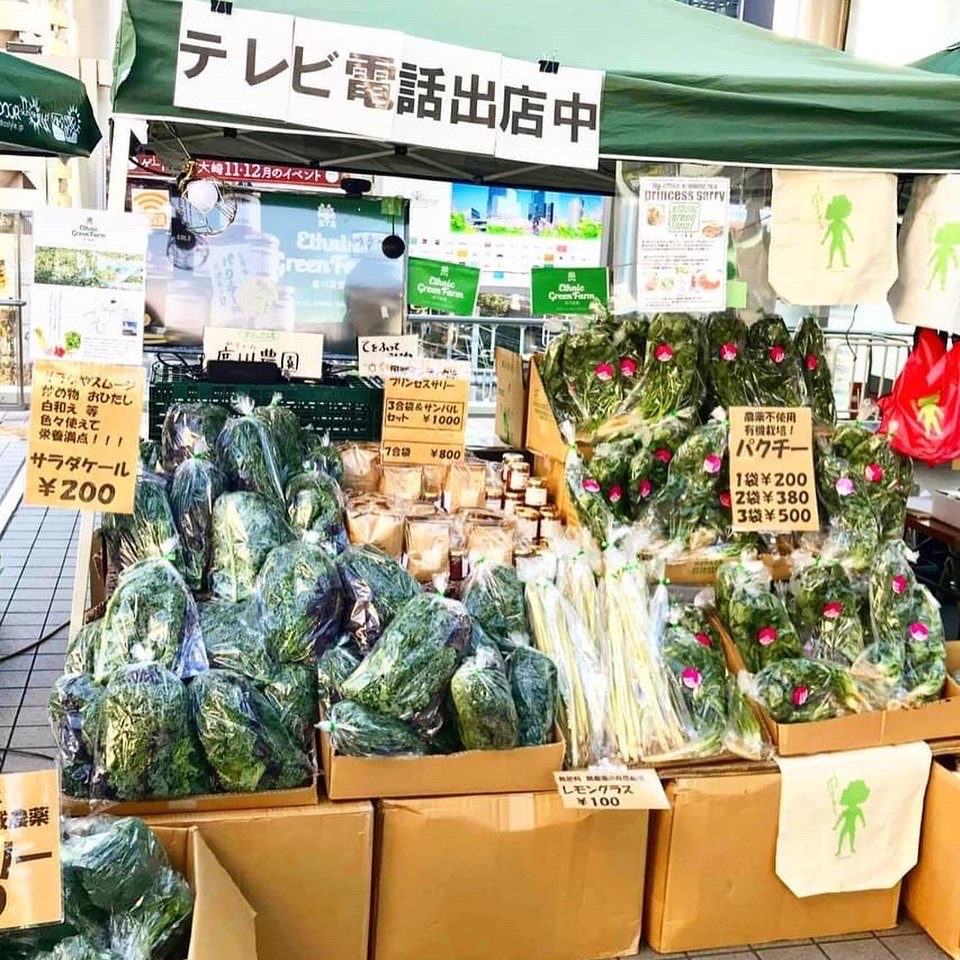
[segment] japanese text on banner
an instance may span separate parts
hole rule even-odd
[[[205,359],[227,360],[231,361],[272,363],[286,375],[298,378],[322,378],[324,335],[282,331],[208,326],[204,330],[203,338]]]
[[[140,367],[57,361],[37,361],[34,365],[27,466],[24,502],[28,505],[132,514],[139,452],[139,431],[143,405],[144,369]]]
[[[730,480],[734,531],[811,531],[820,529],[813,466],[811,410],[805,407],[789,408],[731,407],[730,412]]]
[[[505,58],[500,55],[407,36],[399,32],[237,8],[228,16],[211,12],[208,2],[185,0],[182,10],[174,102],[178,106],[208,112],[232,111],[242,102],[244,115],[374,138],[444,148],[455,141],[458,151],[494,155],[501,158],[591,169],[598,167],[602,72],[562,66],[557,74],[542,72],[537,63]]]

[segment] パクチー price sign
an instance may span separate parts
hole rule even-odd
[[[635,810],[668,809],[669,805],[661,783],[654,769],[630,769],[604,770],[558,771],[553,773],[564,808],[583,810]]]
[[[61,875],[60,838],[60,798],[59,777],[56,770],[0,775],[0,930],[57,922],[63,919]]]
[[[807,408],[732,407],[730,411],[730,472],[733,527],[734,531],[814,531],[820,529],[813,464],[811,410]]]
[[[462,366],[453,363],[448,370],[441,361],[420,361],[406,375],[392,376],[385,381],[381,447],[381,460],[387,464],[455,464],[463,461],[470,384]]]
[[[139,433],[144,391],[144,369],[140,367],[79,362],[39,360],[34,364],[26,479],[24,501],[28,505],[132,514],[139,452]]]

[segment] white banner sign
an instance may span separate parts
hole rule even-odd
[[[364,377],[384,377],[394,368],[412,364],[419,356],[419,337],[414,335],[384,336],[362,336],[358,338],[359,376]]]
[[[300,333],[284,331],[209,326],[204,329],[203,340],[204,355],[206,360],[227,360],[245,362],[272,362],[289,376],[308,379],[320,379],[322,375],[323,348],[324,338],[322,334]]]
[[[142,361],[144,321],[145,265],[148,225],[146,218],[137,214],[115,213],[68,208],[42,208],[34,214],[35,265],[31,312],[30,360],[44,358],[140,365]]]
[[[230,15],[212,13],[207,0],[184,0],[182,10],[174,102],[176,106],[206,112],[233,113],[241,109],[243,116],[286,122],[310,128],[345,132],[365,137],[487,155],[511,160],[590,169],[598,167],[600,108],[604,72],[561,66],[556,74],[542,72],[538,63],[503,58],[499,54],[430,41],[392,31],[235,8]]]

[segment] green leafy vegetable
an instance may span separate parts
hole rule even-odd
[[[457,727],[461,741],[467,750],[488,750],[509,749],[517,746],[518,718],[509,682],[500,663],[488,652],[482,651],[475,656],[468,657],[455,672],[451,681],[451,694],[456,713]]]
[[[217,440],[229,416],[228,410],[220,406],[204,402],[178,402],[170,406],[164,419],[161,443],[163,469],[170,476],[184,460],[197,455],[212,455],[216,449]]]
[[[67,674],[56,681],[48,703],[48,715],[57,747],[61,773],[62,789],[68,796],[82,798],[88,797],[94,766],[97,728],[103,691],[88,674]]]
[[[273,673],[274,665],[268,651],[262,627],[255,608],[249,603],[231,603],[223,601],[212,600],[198,604],[199,622],[210,668],[230,670],[265,683]]]
[[[552,659],[531,647],[519,646],[511,653],[509,663],[509,679],[517,716],[517,746],[525,746],[546,744],[553,741],[558,692],[558,670]]]
[[[273,442],[273,448],[278,454],[277,463],[284,483],[302,470],[305,454],[305,438],[298,417],[292,409],[283,405],[281,395],[276,393],[268,405],[254,408],[253,415],[264,424]]]
[[[832,425],[836,422],[836,407],[833,389],[833,379],[826,360],[825,344],[822,330],[816,317],[807,316],[800,323],[795,333],[794,344],[800,358],[803,375],[815,422]]]
[[[567,386],[575,414],[575,423],[586,432],[590,432],[607,418],[619,404],[621,397],[620,367],[618,349],[606,331],[593,327],[580,332],[569,334],[563,351],[561,363],[563,378]]]
[[[702,644],[689,630],[679,626],[669,626],[665,632],[661,650],[664,664],[675,678],[693,724],[691,740],[700,741],[699,752],[703,755],[717,754],[720,750],[727,716],[727,670],[721,653],[716,649]]]
[[[176,567],[181,564],[180,542],[175,520],[167,495],[166,480],[155,475],[141,474],[136,481],[133,514],[105,513],[101,524],[111,568],[120,572],[142,560],[160,558],[169,559]]]
[[[361,657],[352,638],[349,635],[340,639],[335,645],[330,647],[321,654],[317,662],[317,682],[320,719],[326,719],[333,705],[342,699],[342,685],[360,664]]]
[[[167,947],[185,933],[193,912],[193,895],[185,880],[169,867],[163,867],[143,896],[127,911],[112,914],[110,921],[110,934],[111,946],[121,957],[145,960],[160,956]]]
[[[89,622],[82,626],[72,639],[68,640],[65,654],[64,673],[93,673],[95,666],[95,659],[100,640],[100,636],[103,620],[101,618]]]
[[[776,594],[765,587],[751,582],[735,585],[729,601],[727,626],[748,671],[755,672],[777,660],[802,657],[803,652],[802,644],[790,619],[783,601]]]
[[[805,722],[829,719],[863,709],[863,701],[851,674],[843,667],[823,661],[800,658],[791,658],[769,663],[755,677],[758,699],[776,721],[782,723]]]
[[[205,589],[212,548],[212,523],[214,502],[225,490],[225,479],[213,463],[201,458],[193,457],[181,463],[174,474],[170,489],[170,501],[181,544],[182,568],[186,582],[193,591],[200,592]]]
[[[276,709],[284,726],[296,742],[302,746],[307,754],[313,749],[314,728],[318,720],[317,673],[313,664],[286,664],[279,665],[263,688],[264,696]]]
[[[747,336],[747,346],[752,357],[758,397],[762,399],[763,405],[792,407],[803,406],[807,397],[799,355],[783,319],[777,316],[760,317],[749,329]]]
[[[293,476],[287,486],[286,497],[288,517],[293,528],[300,533],[313,531],[320,535],[322,541],[329,545],[330,553],[337,554],[347,548],[347,537],[344,524],[343,497],[338,483],[325,473],[314,470]]]
[[[342,700],[334,704],[323,724],[337,753],[346,756],[379,756],[424,755],[428,752],[427,746],[410,725],[400,720],[376,712],[350,700]]]
[[[243,398],[237,405],[240,416],[229,419],[218,437],[217,448],[218,461],[232,489],[247,491],[260,495],[273,505],[284,506],[284,465],[275,438],[275,434],[260,415],[255,415],[252,401]]]
[[[472,571],[463,587],[462,596],[463,605],[488,636],[504,649],[509,650],[516,646],[530,644],[523,587],[518,578],[514,567],[501,564],[482,562]]]

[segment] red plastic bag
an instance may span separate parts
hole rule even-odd
[[[960,350],[957,343],[948,351],[937,333],[928,329],[921,329],[917,344],[911,353],[890,394],[878,400],[883,414],[880,431],[890,434],[892,448],[901,453],[932,465],[948,462],[960,457]]]

